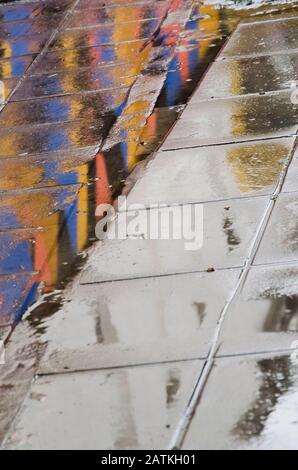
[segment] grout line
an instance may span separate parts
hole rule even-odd
[[[263,136],[259,138],[255,138],[240,140],[234,140],[222,142],[214,142],[203,144],[196,144],[189,146],[185,147],[181,147],[177,146],[177,147],[166,148],[164,149],[160,148],[159,152],[167,152],[179,150],[184,150],[196,148],[216,147],[221,146],[228,145],[232,145],[246,143],[264,141],[269,141],[284,138],[288,138],[297,136],[298,129],[295,133],[285,134],[274,136],[267,137]]]
[[[203,355],[193,356],[194,357],[175,359],[169,359],[158,361],[152,361],[136,363],[131,363],[123,364],[115,366],[105,366],[85,368],[77,368],[54,371],[41,371],[36,373],[36,378],[44,377],[65,375],[72,374],[77,374],[86,372],[114,370],[140,367],[165,365],[170,364],[203,361],[207,358]],[[230,353],[218,355],[217,359],[244,357],[255,356],[272,355],[284,353],[292,353],[294,349],[292,348],[282,348],[280,349],[269,349],[238,353]]]
[[[214,267],[215,270],[211,272],[208,272],[207,269],[188,271],[177,272],[161,274],[144,275],[134,277],[111,279],[95,281],[85,282],[81,282],[78,284],[82,286],[89,285],[94,285],[110,283],[118,282],[133,281],[148,279],[152,279],[156,278],[157,279],[166,277],[179,276],[203,273],[211,275],[218,271],[235,270],[239,270],[243,268],[243,265],[234,266],[222,267]]]

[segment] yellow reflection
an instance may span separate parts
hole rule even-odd
[[[244,145],[232,147],[227,153],[228,162],[231,165],[236,182],[239,188],[243,192],[247,192],[253,190],[265,188],[274,184],[281,170],[281,166],[280,162],[287,157],[288,153],[287,147],[281,144],[265,144],[248,145]]]

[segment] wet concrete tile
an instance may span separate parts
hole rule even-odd
[[[39,229],[9,230],[4,232],[0,230],[0,275],[7,275],[19,273],[28,273],[36,271],[36,267],[34,264],[33,253],[35,248],[36,240],[39,237],[43,234],[43,229],[40,227]]]
[[[20,448],[53,449],[65,448],[72,449],[165,449],[186,405],[196,380],[202,368],[202,361],[181,364],[176,363],[133,368],[113,369],[73,374],[63,374],[50,377],[41,377],[34,383],[30,396],[6,447]],[[46,418],[47,426],[43,426]],[[78,428],[77,422],[82,423]]]
[[[1,80],[2,84],[2,95],[0,99],[0,106],[1,108],[1,103],[8,98],[8,97],[15,88],[19,81],[19,78],[8,78],[10,79]]]
[[[85,42],[79,47],[75,41],[65,41],[66,50],[59,50],[45,53],[34,65],[30,71],[30,74],[37,74],[52,73],[83,67],[109,66],[113,64],[126,64],[129,62],[135,63],[141,47],[142,41],[139,41],[117,45],[90,47],[83,47],[83,45],[88,46],[89,44],[88,36],[84,33],[83,37]]]
[[[68,151],[69,155],[72,152],[77,153],[80,148],[84,155],[86,152],[93,156],[97,153],[98,148],[110,125],[110,121],[106,119],[96,120],[96,125],[85,120],[67,123],[54,123],[45,125],[33,126],[28,126],[16,129],[5,129],[0,130],[0,137],[1,141],[0,152],[0,157],[7,157],[26,156],[30,154],[35,154]]]
[[[66,366],[70,371],[85,367],[90,368],[110,367],[206,357],[220,313],[239,276],[239,270],[230,270],[211,273],[202,273],[126,281],[88,286],[76,286],[67,296],[67,300],[57,316],[44,326],[46,333],[41,336],[43,340],[49,341],[49,346],[41,366],[42,373],[63,371]],[[75,332],[72,327],[74,320],[77,326]]]
[[[151,19],[149,20],[139,20],[116,25],[116,32],[114,32],[113,27],[109,24],[88,27],[88,36],[92,35],[97,40],[91,45],[101,45],[118,43],[150,38],[153,33],[157,30],[160,24],[160,19]],[[84,35],[86,35],[86,29],[78,29],[79,35],[75,28],[72,33],[64,32],[60,33],[59,40],[63,42],[71,40],[75,42]],[[80,12],[78,16],[82,16]],[[94,11],[93,9],[88,11]],[[80,20],[84,23],[84,20]]]
[[[32,189],[45,186],[70,185],[80,183],[84,183],[88,181],[88,170],[85,165],[90,159],[88,154],[84,156],[68,155],[65,151],[65,155],[57,154],[54,151],[52,154],[21,157],[0,159],[0,172],[1,176],[0,185],[0,192],[24,189]]]
[[[156,0],[158,1],[150,0],[109,0],[108,6],[106,0],[80,0],[76,6],[76,10],[95,9],[101,8],[105,9],[111,6],[115,7],[119,7],[123,9],[127,7],[131,9],[134,8],[139,7],[143,5],[150,5],[153,3],[164,4],[168,4],[170,0]]]
[[[18,273],[20,274],[6,275],[0,275],[0,325],[6,325],[13,322],[16,318],[20,318],[26,310],[36,299],[38,286],[35,282],[35,274],[31,273]]]
[[[221,345],[217,355],[233,355],[267,351],[279,351],[294,348],[294,343],[298,344],[298,311],[297,294],[298,269],[297,265],[258,266],[252,268],[229,308],[222,330],[220,340]]]
[[[282,189],[283,193],[284,192],[298,191],[298,150],[296,149],[293,156],[292,160],[288,168],[284,183]]]
[[[117,108],[120,108],[126,97],[128,89],[123,87],[123,89],[85,94],[57,97],[46,98],[17,102],[11,102],[6,105],[0,116],[0,124],[2,129],[23,126],[60,122],[66,122],[80,120],[87,120],[90,125],[98,125],[100,122],[102,126],[108,126],[108,122],[112,123],[114,119],[113,113],[117,113]],[[112,113],[112,115],[107,116],[107,113]]]
[[[296,412],[298,404],[298,376],[297,355],[283,355],[277,356],[265,356],[240,357],[218,360],[209,378],[185,439],[183,449],[192,449],[261,450],[293,450],[298,449],[297,438],[298,426],[296,418]]]
[[[26,56],[13,59],[0,59],[0,78],[1,80],[22,76],[31,64],[35,56],[30,55]],[[0,47],[1,50],[1,44]]]
[[[297,223],[298,211],[298,193],[292,193],[286,194],[281,194],[277,200],[269,221],[268,225],[262,240],[255,260],[255,264],[271,263],[298,260],[298,242],[297,233],[298,227]]]
[[[10,339],[5,348],[5,364],[1,365],[0,370],[0,417],[1,421],[0,436],[1,446],[5,436],[8,431],[28,392],[36,372],[39,360],[46,346],[39,343],[31,337],[32,331],[27,324],[20,322],[14,330],[13,335]]]
[[[124,25],[117,25],[119,29],[118,34],[113,32],[113,28],[110,24],[106,27],[102,26],[96,26],[87,28],[68,30],[63,30],[57,34],[51,43],[50,49],[55,50],[60,50],[63,54],[71,57],[71,53],[64,52],[68,50],[80,48],[100,46],[104,49],[101,50],[101,55],[108,58],[112,56],[114,50],[114,57],[116,58],[120,46],[127,50],[132,47],[137,46],[141,49],[143,41],[151,36],[154,31],[158,26],[158,20],[148,20],[150,21],[128,23]]]
[[[264,22],[240,25],[236,31],[228,42],[220,56],[220,58],[227,58],[235,56],[246,56],[260,54],[270,54],[278,52],[283,52],[285,53],[298,48],[298,37],[297,33],[298,29],[298,18],[296,17],[285,20],[270,22]],[[247,39],[249,36],[249,42]]]
[[[2,193],[0,203],[0,229],[2,232],[9,229],[18,228],[25,228],[47,226],[52,224],[57,225],[57,217],[64,215],[65,219],[72,214],[72,210],[76,210],[76,196],[79,189],[80,185],[63,186],[26,191]]]
[[[164,2],[146,2],[146,4],[125,5],[121,6],[117,5],[116,6],[106,5],[105,7],[95,8],[88,8],[84,9],[84,16],[82,17],[82,10],[75,10],[66,23],[64,28],[78,28],[97,25],[101,24],[106,25],[109,23],[116,25],[123,24],[129,22],[134,22],[136,26],[130,25],[135,29],[137,25],[136,21],[140,24],[137,26],[141,29],[143,20],[161,18],[166,14],[167,8],[167,4]],[[117,26],[117,33],[122,34],[119,30],[119,26]]]
[[[221,98],[225,98],[231,96],[245,95],[251,93],[262,93],[292,88],[296,87],[296,82],[298,78],[298,53],[282,54],[243,59],[224,61],[215,61],[197,90],[192,97],[192,102],[198,102],[206,99]]]
[[[261,96],[251,95],[242,97],[209,101],[204,101],[199,104],[191,101],[185,110],[162,147],[163,150],[213,144],[234,142],[293,135],[297,132],[298,124],[298,105],[291,102],[292,91],[283,91],[277,93]]]
[[[43,35],[29,36],[23,39],[22,37],[12,42],[11,45],[7,40],[0,39],[0,56],[8,58],[15,58],[28,55],[29,54],[35,54],[39,53],[46,43],[50,34],[41,34]]]
[[[35,16],[39,14],[41,10],[39,5],[35,1],[35,3],[8,5],[0,5],[0,23],[5,22],[21,20],[28,19]]]
[[[143,176],[138,180],[128,196],[127,204],[141,203],[146,205],[162,203],[170,204],[177,203],[198,202],[229,198],[252,196],[262,194],[269,194],[274,191],[284,163],[290,156],[291,150],[294,144],[295,138],[288,138],[220,146],[171,151],[158,153],[148,165]]]
[[[137,67],[131,66],[114,66],[98,68],[94,67],[78,69],[73,71],[44,74],[28,77],[19,88],[10,101],[19,101],[34,98],[55,95],[60,95],[77,93],[85,91],[90,91],[114,89],[131,86],[135,80],[138,72]],[[117,95],[116,90],[113,94]]]
[[[111,280],[136,278],[177,273],[183,273],[206,270],[210,267],[218,268],[239,266],[243,264],[249,250],[258,225],[267,204],[267,198],[260,198],[230,201],[228,207],[225,202],[211,203],[189,206],[193,219],[197,225],[195,232],[188,237],[192,239],[193,245],[184,244],[186,240],[181,232],[181,223],[179,227],[180,234],[176,232],[168,218],[171,213],[178,225],[178,219],[177,215],[181,208],[177,206],[168,208],[154,209],[143,211],[136,217],[140,224],[135,231],[133,227],[133,220],[136,216],[136,212],[120,213],[116,228],[111,224],[111,232],[118,227],[120,233],[127,223],[127,230],[123,233],[128,233],[129,237],[125,239],[107,239],[95,246],[86,268],[81,277],[81,284],[93,283]],[[154,232],[156,228],[155,221],[158,215],[161,219],[160,226],[169,226],[170,236],[164,232],[162,236],[170,239],[155,239],[159,234]],[[151,240],[145,237],[150,236],[149,227],[152,232]],[[199,244],[203,234],[203,247]],[[100,225],[96,232],[100,235]],[[203,209],[203,226],[201,219]]]

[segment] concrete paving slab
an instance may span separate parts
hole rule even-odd
[[[298,17],[283,19],[279,21],[269,22],[261,22],[257,23],[240,25],[227,44],[220,55],[218,59],[240,56],[252,56],[266,54],[270,54],[278,52],[288,52],[294,49],[298,49]],[[249,36],[249,42],[247,39]]]
[[[114,369],[73,374],[63,374],[38,378],[34,384],[14,430],[5,444],[5,448],[34,449],[166,449],[174,428],[177,424],[202,368],[202,360],[193,362],[177,363],[132,368]]]
[[[32,189],[50,186],[56,186],[61,185],[65,186],[80,183],[86,183],[87,177],[87,169],[83,164],[90,160],[90,156],[87,155],[80,158],[73,155],[58,155],[54,153],[47,155],[36,155],[32,156],[0,159],[0,172],[1,176],[0,185],[0,191],[7,191],[25,189]]]
[[[229,270],[212,273],[204,273],[170,276],[159,278],[143,279],[96,285],[75,286],[67,295],[67,301],[54,318],[42,325],[46,331],[42,339],[48,341],[48,347],[40,368],[39,373],[60,372],[85,368],[99,368],[188,359],[206,356],[210,347],[215,328],[222,309],[237,281],[239,270]],[[30,318],[34,321],[34,312]]]
[[[143,3],[136,3],[132,5],[128,4],[118,5],[112,6],[110,3],[103,8],[102,6],[98,8],[89,8],[89,4],[86,5],[86,9],[84,9],[84,14],[83,18],[81,9],[75,9],[73,13],[65,24],[64,27],[68,29],[73,28],[78,28],[103,24],[108,25],[109,23],[116,24],[121,24],[134,21],[161,18],[165,15],[168,9],[168,2],[149,2]]]
[[[3,80],[11,78],[18,77],[22,76],[31,64],[35,57],[34,55],[23,55],[25,56],[15,58],[7,59],[0,59],[0,79]],[[0,47],[0,54],[1,52],[1,45]]]
[[[259,264],[291,261],[298,260],[297,220],[298,212],[298,193],[281,194],[276,202],[273,212],[271,216],[255,260],[255,264]]]
[[[185,149],[158,153],[153,160],[149,162],[142,177],[137,182],[129,194],[127,200],[128,204],[142,203],[147,205],[162,203],[166,204],[196,202],[252,196],[272,193],[275,188],[283,166],[290,155],[296,138],[287,138],[212,147]]]
[[[74,56],[77,49],[84,49],[84,51],[80,51],[81,60],[84,60],[84,57],[92,56],[92,52],[97,55],[97,59],[101,58],[101,62],[108,62],[108,59],[119,60],[123,55],[123,51],[131,52],[135,51],[135,54],[139,54],[143,44],[148,37],[147,33],[138,33],[139,27],[139,21],[132,26],[130,22],[130,34],[127,27],[123,34],[123,39],[121,42],[121,34],[118,35],[118,40],[112,40],[113,28],[109,24],[109,30],[103,32],[101,26],[79,29],[67,30],[63,30],[57,33],[50,44],[48,48],[58,56],[65,55],[65,50],[73,50]],[[89,51],[85,47],[98,47],[96,49]],[[54,56],[48,56],[53,62]],[[156,22],[152,27],[156,27]],[[47,62],[46,58],[43,63]]]
[[[83,67],[92,67],[118,65],[122,65],[131,62],[133,56],[135,62],[136,61],[136,57],[139,53],[140,47],[142,47],[143,41],[138,41],[117,45],[92,47],[78,47],[76,49],[72,49],[72,42],[66,41],[66,45],[71,45],[67,48],[73,52],[66,53],[64,49],[49,51],[42,55],[34,64],[30,70],[30,74],[33,75],[48,73],[53,73],[80,68]],[[88,46],[89,43],[84,33],[85,43]],[[59,35],[56,35],[57,41],[59,40]]]
[[[88,120],[90,126],[96,125],[100,122],[102,127],[111,125],[114,119],[114,115],[110,116],[125,100],[129,88],[123,88],[116,91],[94,92],[86,94],[46,98],[10,103],[7,104],[1,113],[0,118],[0,124],[3,129],[16,127],[46,124],[56,122],[71,122],[79,120]]]
[[[251,95],[229,99],[209,100],[198,103],[190,103],[183,113],[161,149],[166,150],[204,145],[208,145],[286,136],[295,135],[298,127],[298,105],[292,103],[292,90],[265,95]]]
[[[243,286],[231,304],[225,319],[220,339],[221,346],[218,352],[219,355],[251,354],[257,352],[291,349],[294,344],[298,345],[298,311],[297,296],[298,264],[289,265],[263,266],[254,267],[250,270]]]
[[[248,253],[258,226],[267,206],[267,197],[230,201],[228,207],[225,202],[203,204],[203,249],[193,249],[199,246],[199,236],[196,240],[198,244],[191,245],[192,251],[185,249],[185,238],[175,239],[145,239],[142,234],[138,238],[114,239],[107,239],[103,242],[97,244],[91,252],[89,261],[86,268],[82,274],[81,283],[94,283],[112,280],[127,279],[187,272],[204,271],[211,267],[218,268],[242,266]],[[173,212],[173,208],[154,209],[142,211],[140,216],[141,224],[140,231],[150,225],[150,219],[160,215],[164,220]],[[128,227],[136,213],[119,213],[119,227],[123,227],[127,217]],[[193,205],[191,211],[202,211],[201,206]],[[201,226],[197,228],[196,234],[200,234]],[[197,215],[197,220],[201,219]]]
[[[184,442],[183,449],[214,450],[218,449],[231,450],[298,450],[297,440],[298,424],[295,418],[298,404],[297,388],[298,384],[298,376],[297,355],[267,355],[265,356],[237,357],[218,360],[210,376]]]
[[[282,90],[291,88],[295,89],[298,78],[298,52],[294,53],[286,53],[275,55],[262,56],[254,58],[239,59],[226,61],[215,61],[210,68],[202,82],[191,98],[192,103],[202,101],[206,99],[224,98],[255,93],[267,93],[273,91]]]
[[[0,447],[3,442],[4,438],[21,406],[29,389],[37,369],[38,362],[44,350],[44,345],[31,336],[32,331],[27,325],[20,323],[14,333],[13,338],[6,344],[5,351],[5,364],[0,364],[0,418],[1,422],[0,435]],[[26,337],[26,343],[23,341]]]
[[[24,156],[34,154],[34,155],[43,153],[48,154],[54,152],[61,153],[66,150],[69,156],[73,151],[76,155],[80,149],[85,154],[89,152],[90,156],[94,156],[97,152],[100,144],[107,131],[107,125],[101,120],[93,125],[86,121],[80,121],[65,123],[54,123],[45,125],[29,126],[21,128],[4,129],[0,129],[0,137],[1,141],[0,152],[0,158]]]
[[[19,81],[19,78],[15,77],[17,78],[11,78],[3,80],[1,80],[2,84],[3,95],[2,95],[5,101],[8,98],[11,93],[15,88]],[[2,108],[2,104],[0,104],[0,108]]]
[[[37,286],[35,283],[36,273],[18,273],[20,274],[4,275],[0,275],[0,290],[1,294],[0,313],[0,326],[10,324],[15,320],[15,318],[21,315],[35,299]]]
[[[11,101],[27,100],[31,98],[36,98],[54,95],[76,94],[81,92],[114,89],[115,96],[117,94],[116,90],[120,88],[131,86],[135,79],[138,72],[137,68],[130,64],[129,66],[101,67],[80,68],[72,71],[43,74],[35,76],[27,77],[12,97]],[[105,100],[105,94],[103,94],[103,100]]]
[[[91,9],[97,9],[100,7],[104,9],[111,6],[115,7],[117,6],[123,8],[127,6],[130,8],[138,7],[145,4],[147,5],[155,2],[155,0],[109,0],[109,5],[107,5],[106,0],[80,0],[76,6],[76,10],[85,10],[86,8]],[[159,3],[168,3],[169,0],[158,0]]]
[[[288,169],[282,189],[282,192],[287,192],[298,191],[298,150],[296,149],[291,162]]]
[[[60,14],[64,13],[74,2],[74,0],[52,0],[54,1],[49,1],[41,7],[36,1],[30,2],[19,2],[15,3],[9,2],[9,4],[1,4],[0,7],[1,22],[8,22],[22,20],[29,20],[33,18],[47,17],[51,14],[53,15]]]
[[[33,251],[36,237],[37,238],[44,235],[44,229],[40,228],[36,229],[22,229],[16,230],[0,231],[0,275],[20,273],[29,273],[36,270],[32,262],[32,258],[31,254]]]
[[[0,52],[2,57],[6,57],[12,59],[20,59],[29,55],[35,54],[36,55],[41,52],[42,49],[46,43],[50,35],[35,35],[37,36],[30,37],[28,36],[25,41],[21,38],[12,42],[13,46],[9,48],[10,42],[6,41],[0,41]]]
[[[73,38],[75,43],[81,36],[87,32],[85,28],[88,28],[88,33],[93,35],[96,37],[94,45],[114,44],[116,39],[117,43],[144,39],[148,39],[159,27],[161,19],[159,18],[148,19],[138,18],[133,22],[133,15],[130,22],[124,22],[120,24],[117,24],[117,39],[115,38],[114,27],[109,24],[97,24],[96,22],[92,24],[92,19],[90,18],[90,22],[88,25],[88,12],[91,17],[93,12],[97,10],[86,10],[83,19],[81,17],[81,25],[77,26],[77,19],[74,21],[74,15],[69,16],[69,24],[65,24],[65,30],[59,34],[60,40]],[[82,16],[79,11],[78,16]]]
[[[0,206],[0,228],[2,232],[9,229],[20,228],[30,228],[43,226],[56,225],[59,212],[63,211],[70,216],[72,210],[76,211],[76,200],[80,185],[69,185],[60,187],[46,188],[33,190],[16,192],[5,193],[1,195]]]

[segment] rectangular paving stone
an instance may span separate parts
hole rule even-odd
[[[7,22],[21,20],[28,19],[34,15],[39,13],[41,7],[35,2],[30,3],[10,5],[0,4],[0,22]]]
[[[46,153],[47,155],[52,152],[61,152],[66,151],[70,154],[72,151],[76,155],[80,149],[84,155],[87,151],[91,157],[97,153],[100,144],[107,133],[107,127],[109,123],[98,120],[95,124],[82,120],[80,121],[65,123],[61,122],[44,125],[28,126],[21,128],[4,129],[0,130],[0,137],[1,141],[0,152],[0,157],[7,157],[26,156],[32,154]]]
[[[0,59],[0,80],[4,80],[16,77],[22,76],[31,64],[35,56],[31,55],[27,55],[25,56],[12,59]],[[1,43],[0,45],[0,54],[1,52]]]
[[[196,235],[191,246],[185,244],[186,239],[175,231],[176,238],[180,235],[180,239],[173,239],[173,228],[169,239],[146,239],[146,230],[150,223],[149,217],[151,217],[151,231],[155,226],[152,219],[161,216],[159,227],[167,228],[176,227],[168,219],[169,213],[176,217],[177,226],[181,229],[177,215],[177,208],[180,212],[180,207],[170,208],[154,209],[143,211],[138,215],[139,229],[138,236],[133,234],[131,223],[136,214],[132,212],[119,214],[118,226],[121,231],[127,221],[127,232],[131,238],[121,239],[106,239],[103,243],[97,244],[93,250],[86,268],[81,277],[81,283],[85,284],[112,280],[127,279],[187,272],[203,271],[210,267],[219,268],[241,266],[248,253],[254,236],[267,204],[267,198],[263,197],[243,200],[232,200],[228,205],[224,202],[212,203],[190,206],[192,219],[197,224]],[[203,247],[200,248],[202,226],[201,222],[202,206],[203,208]],[[164,237],[168,234],[164,233]]]
[[[273,91],[288,89],[295,89],[298,78],[298,52],[294,53],[288,53],[233,60],[225,61],[217,61],[212,64],[207,73],[203,81],[193,95],[191,99],[192,103],[199,102],[208,99],[224,98],[255,93],[265,93]]]
[[[11,93],[15,88],[19,81],[19,78],[7,78],[9,79],[1,80],[2,84],[2,95],[0,103],[0,108],[3,106],[3,104],[2,106],[3,101],[7,99]]]
[[[297,437],[298,427],[295,417],[298,404],[297,386],[298,388],[297,359],[288,355],[257,356],[226,358],[217,361],[210,376],[189,428],[182,449],[217,450],[292,450],[298,449]]]
[[[43,373],[63,372],[66,366],[70,370],[81,368],[101,368],[206,357],[208,352],[217,322],[224,305],[239,276],[239,270],[228,270],[211,273],[201,273],[125,281],[88,286],[76,286],[67,296],[67,300],[53,321],[44,324],[46,331],[46,340],[50,342],[46,353],[39,370]],[[71,327],[76,322],[76,331]]]
[[[65,41],[67,52],[63,49],[59,50],[46,52],[43,56],[39,58],[30,71],[31,75],[51,73],[85,67],[120,65],[126,64],[130,62],[136,63],[136,58],[144,41],[137,41],[129,43],[125,43],[118,45],[103,46],[91,47],[79,47],[79,43],[70,41]],[[86,34],[84,34],[84,38],[86,46],[89,44]]]
[[[282,19],[280,21],[268,22],[262,22],[250,24],[240,24],[238,28],[226,45],[218,59],[245,56],[251,56],[281,52],[285,53],[298,48],[298,17],[294,17],[286,20]]]
[[[111,6],[114,7],[118,6],[125,10],[126,7],[130,8],[134,8],[139,7],[143,5],[151,5],[157,2],[154,0],[109,0],[108,6],[106,0],[80,0],[75,9],[77,10],[96,9],[101,8],[105,10]],[[158,0],[158,3],[161,4],[169,3],[169,0]]]
[[[50,14],[55,16],[55,15],[64,13],[74,2],[74,0],[58,0],[56,1],[48,1],[44,4],[40,5],[39,2],[26,2],[24,3],[16,2],[13,4],[9,1],[9,5],[3,4],[0,5],[0,22],[7,22],[23,20],[28,20],[41,17],[48,17]]]
[[[116,54],[120,46],[127,43],[126,48],[130,47],[131,48],[144,42],[145,39],[149,38],[158,27],[158,20],[148,20],[143,22],[126,23],[125,25],[116,25],[119,31],[114,32],[111,25],[105,26],[95,26],[88,28],[64,30],[58,33],[53,39],[50,45],[50,50],[60,50],[65,56],[65,50],[89,47],[102,47],[102,56],[108,57]]]
[[[36,300],[37,292],[37,284],[35,283],[36,273],[18,273],[20,274],[4,275],[0,275],[0,290],[1,294],[0,311],[0,326],[5,326],[14,322],[16,318],[21,316],[27,310],[28,306]]]
[[[129,88],[123,88],[119,90],[108,91],[57,97],[44,98],[19,102],[11,102],[7,104],[1,113],[0,118],[0,125],[3,129],[23,126],[36,125],[58,122],[70,122],[78,120],[88,120],[89,125],[99,126],[99,123],[103,127],[113,123],[114,116],[110,114],[116,109],[121,106],[125,99]]]
[[[49,34],[37,35],[35,36],[28,36],[24,38],[20,37],[20,38],[16,40],[11,42],[11,43],[6,40],[0,39],[0,52],[2,57],[11,58],[16,58],[24,56],[31,54],[38,54],[42,49],[45,45],[48,39]]]
[[[294,193],[282,194],[280,195],[277,200],[264,235],[261,242],[258,252],[255,259],[255,264],[272,263],[298,260],[298,247],[297,228],[298,206],[298,193],[292,192]]]
[[[251,354],[256,352],[289,350],[294,347],[294,343],[298,344],[298,299],[297,294],[298,264],[289,265],[263,266],[254,267],[250,270],[246,279],[227,311],[220,338],[220,348],[218,352],[218,356],[227,355]]]
[[[191,101],[161,148],[162,150],[223,143],[287,136],[296,134],[298,127],[298,105],[291,102],[292,91],[284,91],[262,96],[250,95],[236,98],[204,101],[199,104]]]
[[[0,159],[0,172],[1,176],[0,183],[0,192],[24,189],[33,189],[41,187],[54,186],[64,186],[88,182],[88,170],[87,163],[90,159],[88,154],[84,156],[68,155],[66,151],[64,155],[53,153],[52,154],[44,155],[18,157],[14,158],[6,158]]]
[[[116,90],[120,88],[131,86],[135,80],[138,72],[138,67],[132,64],[127,66],[120,66],[79,68],[73,71],[50,73],[27,77],[11,98],[11,101],[16,101],[27,100],[31,98],[38,98],[47,96],[71,94],[89,91],[104,90],[114,89],[113,96],[118,94]],[[105,93],[103,97],[106,102]]]
[[[91,25],[81,25],[88,27],[88,33],[96,38],[94,45],[101,45],[118,43],[137,40],[150,38],[150,37],[158,28],[160,24],[160,19],[148,19],[148,20],[140,18],[135,21],[127,22],[119,24],[109,24]],[[71,29],[72,24],[70,22],[70,29],[67,29],[67,24],[66,27],[65,32],[60,33],[60,41],[73,39],[75,41],[87,32],[85,28],[75,29],[77,28]],[[69,17],[71,22],[73,17]],[[96,10],[88,10],[92,12]],[[81,23],[85,23],[83,19]],[[81,13],[79,13],[80,17]]]
[[[143,21],[149,19],[161,18],[167,13],[167,2],[149,2],[151,1],[145,3],[128,5],[120,5],[113,6],[108,4],[103,8],[102,6],[98,8],[90,8],[88,3],[84,11],[84,15],[82,18],[82,11],[76,9],[69,18],[65,25],[65,28],[78,28],[95,25],[112,23],[113,25],[117,25],[129,22]],[[118,26],[116,31],[119,32]],[[140,23],[140,29],[142,26]]]
[[[34,272],[37,270],[34,264],[33,254],[35,250],[36,239],[41,238],[44,233],[44,229],[40,227],[37,229],[24,229],[0,231],[0,275],[8,275],[20,273],[27,273]]]
[[[80,185],[64,186],[16,192],[2,193],[0,201],[0,228],[1,232],[11,229],[18,228],[27,228],[38,227],[48,225],[57,224],[57,216],[62,215],[65,211],[65,217],[70,216],[72,210],[76,210],[76,198]]]
[[[176,363],[133,368],[113,369],[73,374],[64,374],[51,377],[40,377],[34,384],[26,404],[6,447],[40,449],[108,449],[166,449],[174,428],[177,424],[187,402],[202,367],[201,360],[182,364]],[[44,427],[44,419],[48,421]]]
[[[211,147],[186,149],[158,153],[153,160],[149,162],[144,173],[138,180],[128,196],[127,204],[141,203],[146,205],[162,203],[166,204],[196,202],[252,196],[273,193],[283,166],[289,158],[296,138],[287,138]]]

